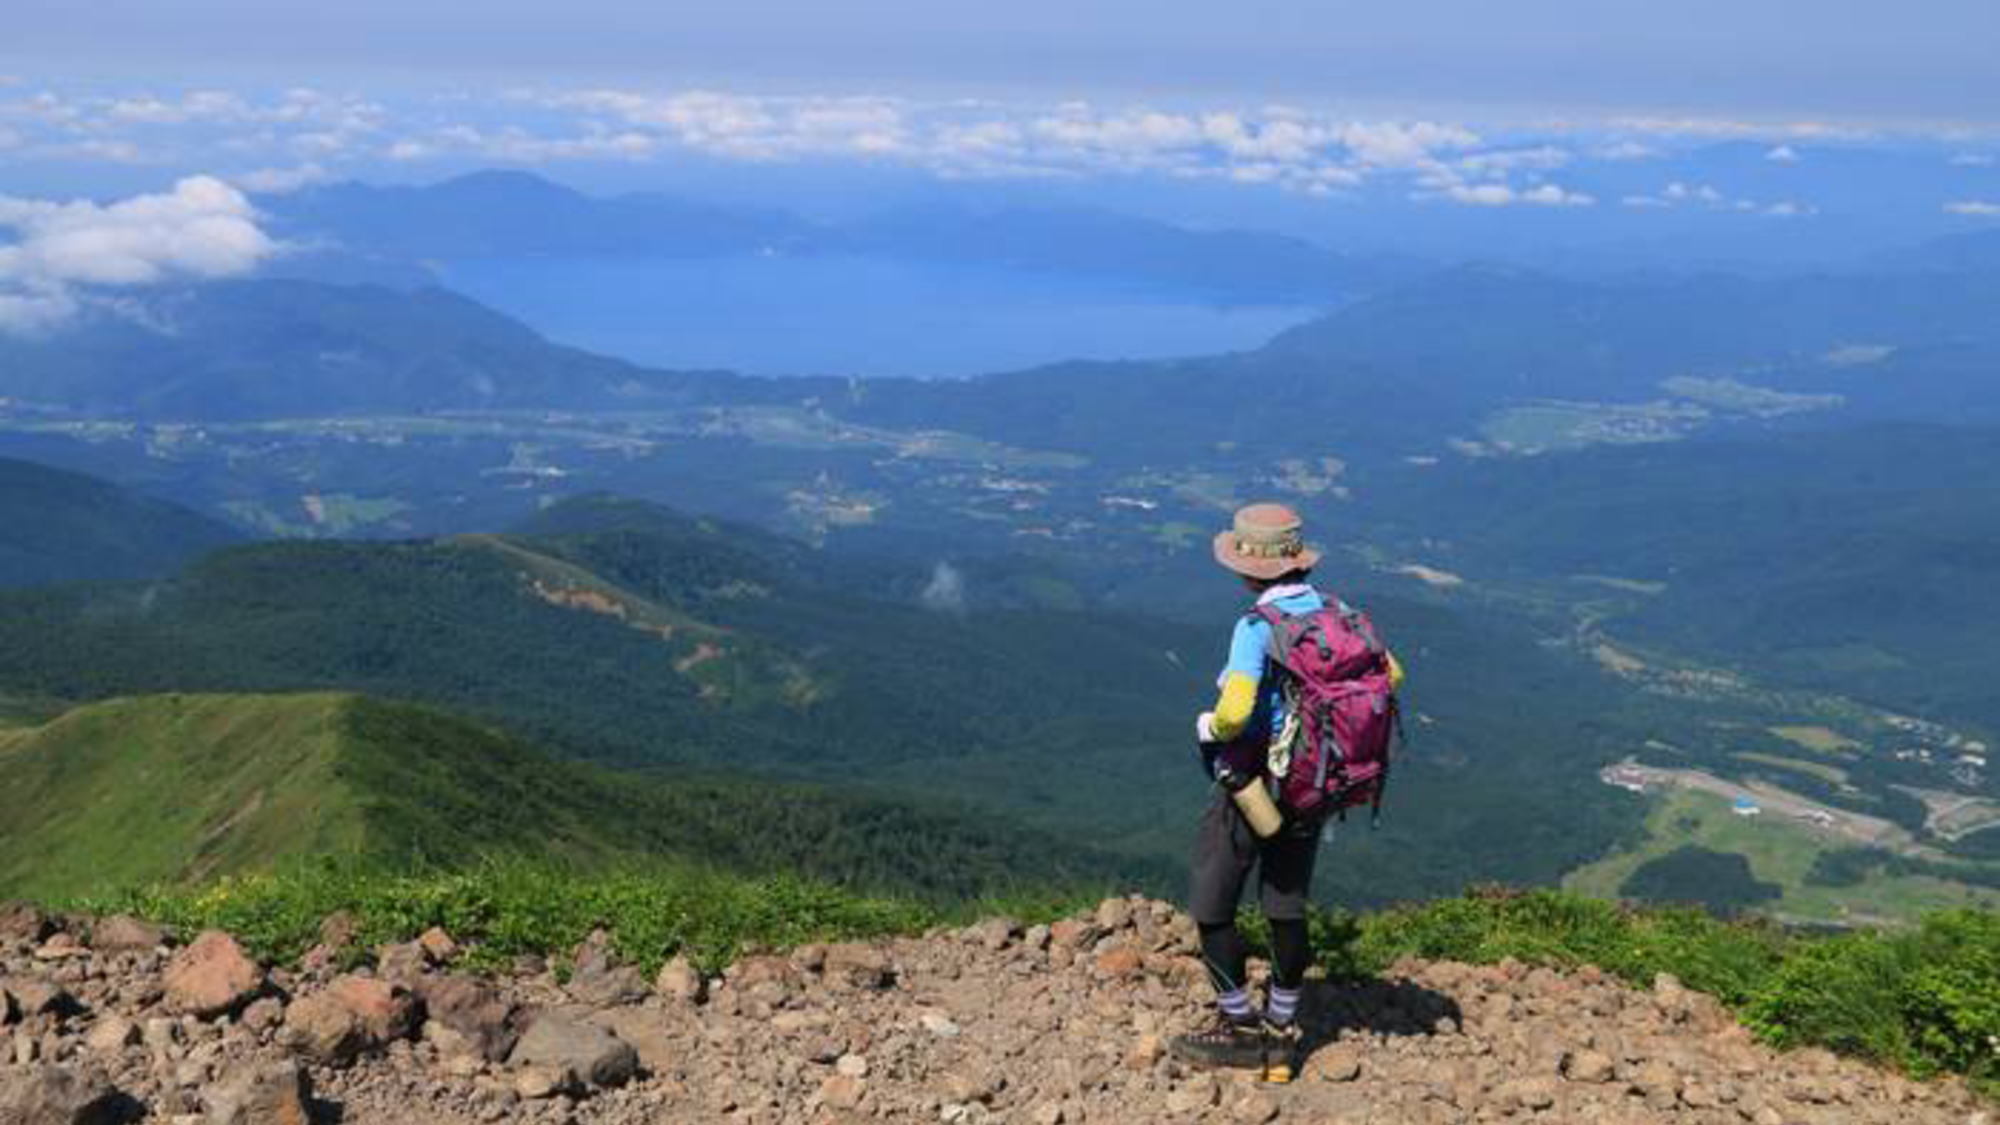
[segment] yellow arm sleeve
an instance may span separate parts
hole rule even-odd
[[[1386,654],[1388,663],[1392,691],[1400,689],[1405,679],[1405,670],[1392,652]]]
[[[1219,698],[1213,712],[1212,729],[1217,741],[1230,741],[1241,734],[1249,721],[1255,706],[1258,679],[1240,672],[1230,672],[1225,677]]]

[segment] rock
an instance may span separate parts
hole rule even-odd
[[[265,975],[262,969],[247,957],[233,938],[218,931],[206,931],[172,958],[164,976],[165,1000],[170,1010],[208,1020],[238,1010],[261,992],[265,986]]]
[[[1516,1079],[1502,1085],[1496,1092],[1496,1100],[1504,1107],[1520,1107],[1532,1110],[1545,1109],[1553,1105],[1556,1097],[1556,1089],[1554,1079],[1534,1077]]]
[[[1600,1083],[1608,1081],[1614,1076],[1615,1064],[1611,1058],[1600,1051],[1585,1049],[1566,1053],[1561,1064],[1561,1074],[1571,1081],[1583,1083]]]
[[[1100,976],[1110,979],[1122,979],[1138,975],[1143,969],[1143,958],[1139,952],[1126,945],[1118,945],[1097,955],[1093,963],[1095,970]]]
[[[1252,1091],[1244,1095],[1233,1104],[1230,1111],[1233,1119],[1246,1125],[1264,1125],[1277,1117],[1279,1113],[1279,1107],[1272,1099],[1259,1092]]]
[[[105,1054],[115,1053],[141,1041],[142,1032],[138,1025],[128,1019],[114,1014],[103,1017],[94,1023],[84,1036],[84,1043],[93,1051]]]
[[[647,996],[649,989],[639,969],[618,962],[610,937],[601,930],[593,933],[576,951],[573,972],[566,990],[581,1003],[600,1008],[636,1003]]]
[[[1167,1094],[1165,1101],[1168,1112],[1179,1115],[1191,1115],[1207,1109],[1216,1104],[1218,1097],[1218,1088],[1214,1078],[1206,1074],[1197,1074]]]
[[[970,943],[991,951],[999,951],[1006,948],[1023,930],[1018,920],[1006,917],[996,917],[977,923],[963,931],[965,939]]]
[[[1029,1118],[1032,1125],[1064,1125],[1066,1120],[1065,1107],[1059,1102],[1050,1101],[1039,1104],[1030,1111]]]
[[[429,966],[429,958],[421,945],[413,942],[391,943],[378,946],[375,952],[376,974],[379,978],[412,988],[418,987]]]
[[[240,1025],[251,1032],[259,1032],[280,1026],[284,1023],[285,1003],[275,996],[267,996],[254,1001],[245,1008],[239,1019]]]
[[[91,929],[91,947],[101,953],[136,953],[150,951],[165,945],[168,939],[167,931],[163,927],[147,923],[127,915],[113,915],[100,920]]]
[[[1084,948],[1094,942],[1099,935],[1095,923],[1076,919],[1060,919],[1049,926],[1051,948],[1073,951]]]
[[[58,931],[34,949],[35,959],[43,961],[57,961],[87,958],[91,951],[74,935],[65,931]]]
[[[701,974],[686,956],[677,955],[662,966],[654,981],[655,993],[680,1004],[692,1005],[700,1003],[706,992],[706,984]]]
[[[827,979],[848,987],[869,990],[878,990],[890,987],[894,981],[893,967],[887,954],[878,947],[863,943],[852,942],[833,945],[826,948],[823,961],[823,971]]]
[[[837,1074],[855,1078],[866,1077],[871,1069],[868,1059],[862,1055],[850,1053],[841,1056],[835,1063],[835,1070]]]
[[[457,956],[459,947],[455,940],[440,927],[432,927],[418,937],[416,943],[431,963],[437,965],[447,964]]]
[[[1158,1034],[1147,1033],[1139,1035],[1126,1053],[1123,1060],[1126,1067],[1136,1071],[1150,1070],[1165,1054],[1165,1045],[1163,1040]]]
[[[1354,1047],[1342,1044],[1317,1052],[1308,1059],[1309,1069],[1323,1081],[1340,1083],[1353,1082],[1360,1077],[1362,1066],[1360,1052]]]
[[[5,991],[12,997],[14,1006],[20,1017],[24,1019],[42,1015],[65,1017],[82,1012],[82,1007],[67,989],[46,977],[36,976],[12,979],[5,983]]]
[[[447,975],[426,979],[420,992],[429,1020],[459,1036],[470,1051],[489,1061],[498,1062],[507,1058],[519,1036],[519,1011],[492,987],[472,977]]]
[[[308,1072],[291,1059],[233,1065],[218,1084],[207,1093],[207,1125],[311,1125],[311,1081]]]
[[[509,1061],[515,1065],[566,1068],[591,1085],[601,1087],[620,1087],[634,1076],[638,1067],[637,1053],[632,1046],[602,1028],[579,1021],[555,1011],[542,1011],[533,1018],[509,1055]]]
[[[36,944],[47,940],[56,930],[53,920],[35,906],[20,902],[0,903],[0,941]]]
[[[9,1074],[0,1073],[0,1121],[10,1125],[111,1125],[133,1117],[134,1101],[116,1090],[102,1073],[61,1066],[41,1066]]]
[[[1673,1066],[1660,1059],[1649,1059],[1640,1063],[1634,1072],[1631,1081],[1632,1087],[1652,1100],[1672,1105],[1678,1100],[1680,1077]]]
[[[1097,925],[1105,931],[1114,933],[1131,925],[1133,921],[1133,910],[1129,900],[1121,898],[1107,898],[1098,905],[1094,915]]]
[[[818,1095],[822,1104],[839,1110],[852,1110],[858,1107],[866,1093],[867,1086],[864,1078],[840,1074],[836,1074],[823,1081]]]
[[[923,1014],[919,1019],[920,1026],[930,1033],[943,1038],[955,1038],[962,1032],[959,1025],[944,1015],[932,1012]]]
[[[0,987],[0,1028],[8,1025],[21,1018],[22,1014],[13,995],[4,987]]]
[[[529,1100],[540,1100],[571,1092],[580,1086],[574,1074],[564,1068],[535,1065],[524,1068],[515,1076],[514,1091],[519,1097]]]
[[[146,1020],[143,1026],[143,1042],[153,1053],[165,1055],[178,1045],[180,1035],[178,1024],[172,1019],[161,1017],[154,1017]]]
[[[345,1066],[363,1055],[379,1051],[393,1041],[408,1038],[418,1023],[419,1004],[413,995],[401,986],[377,979],[349,975],[339,978],[325,989],[294,1001],[286,1011],[285,1024],[292,1046],[316,1062],[331,1066]]]

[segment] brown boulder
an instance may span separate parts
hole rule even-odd
[[[11,1072],[0,1071],[0,1121],[10,1125],[110,1125],[130,1119],[134,1105],[133,1100],[117,1091],[101,1073],[60,1066],[40,1066]]]
[[[219,1084],[207,1094],[207,1125],[311,1125],[311,1086],[309,1074],[294,1061],[285,1060],[232,1067]]]
[[[37,907],[23,902],[0,903],[0,941],[7,941],[34,944],[44,941],[54,933],[57,927],[52,919]]]
[[[1613,1077],[1615,1066],[1613,1060],[1602,1052],[1588,1049],[1566,1053],[1561,1066],[1562,1075],[1571,1081],[1583,1083],[1600,1083],[1608,1081]]]
[[[328,988],[295,1001],[285,1012],[285,1025],[294,1048],[322,1065],[341,1066],[411,1034],[419,1021],[419,1004],[413,995],[398,985],[367,977],[347,976],[336,979]]]
[[[478,979],[460,975],[447,975],[426,979],[420,991],[428,1018],[433,1025],[445,1028],[458,1037],[468,1052],[494,1062],[504,1060],[519,1037],[519,1010],[503,998],[498,991]]]
[[[97,922],[91,929],[91,947],[101,953],[117,953],[148,952],[167,943],[167,931],[162,927],[144,922],[127,915],[113,915]]]
[[[81,1012],[82,1007],[66,988],[45,976],[15,978],[4,982],[4,992],[12,997],[13,1009],[21,1019],[44,1015],[63,1017]],[[8,1005],[0,1000],[0,1011]]]
[[[662,996],[683,1004],[697,1004],[703,999],[706,991],[706,984],[699,970],[684,956],[676,956],[663,965],[654,982],[655,991]]]
[[[429,967],[430,958],[418,942],[389,943],[377,947],[375,954],[376,974],[382,979],[414,988],[419,984]]]
[[[262,992],[266,982],[264,971],[247,957],[233,938],[219,931],[206,931],[169,961],[163,980],[166,1003],[170,1010],[206,1019],[235,1011]]]
[[[829,946],[825,951],[823,971],[829,981],[859,989],[878,990],[890,987],[894,981],[894,971],[888,955],[878,947],[864,943],[852,942]]]
[[[420,935],[415,941],[431,963],[438,965],[447,964],[456,957],[459,951],[458,943],[441,927],[432,927]]]
[[[1122,979],[1138,975],[1144,968],[1144,959],[1139,952],[1125,945],[1117,945],[1097,955],[1094,961],[1094,967],[1099,975],[1111,979]]]
[[[65,931],[59,931],[35,948],[34,955],[37,960],[46,961],[56,961],[89,958],[91,951],[74,935]]]
[[[576,950],[568,992],[580,1002],[593,1007],[612,1007],[635,1003],[645,998],[650,991],[644,977],[637,968],[620,962],[609,935],[600,930],[592,933]]]
[[[509,1055],[509,1062],[516,1067],[538,1066],[558,1071],[566,1070],[593,1087],[619,1087],[632,1079],[639,1069],[637,1050],[608,1030],[553,1011],[544,1011],[535,1015]]]

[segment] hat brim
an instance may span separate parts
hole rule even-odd
[[[1243,576],[1266,580],[1274,580],[1292,572],[1313,568],[1321,558],[1321,552],[1307,545],[1297,556],[1269,558],[1241,554],[1235,547],[1235,531],[1226,530],[1216,534],[1212,542],[1214,558],[1223,567]]]

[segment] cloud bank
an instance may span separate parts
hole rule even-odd
[[[46,331],[73,316],[95,291],[149,285],[180,279],[218,278],[247,273],[279,249],[258,225],[254,209],[241,191],[214,177],[196,176],[180,180],[170,192],[135,196],[107,205],[86,201],[58,202],[0,196],[0,230],[12,238],[0,246],[0,330],[18,332]]]

